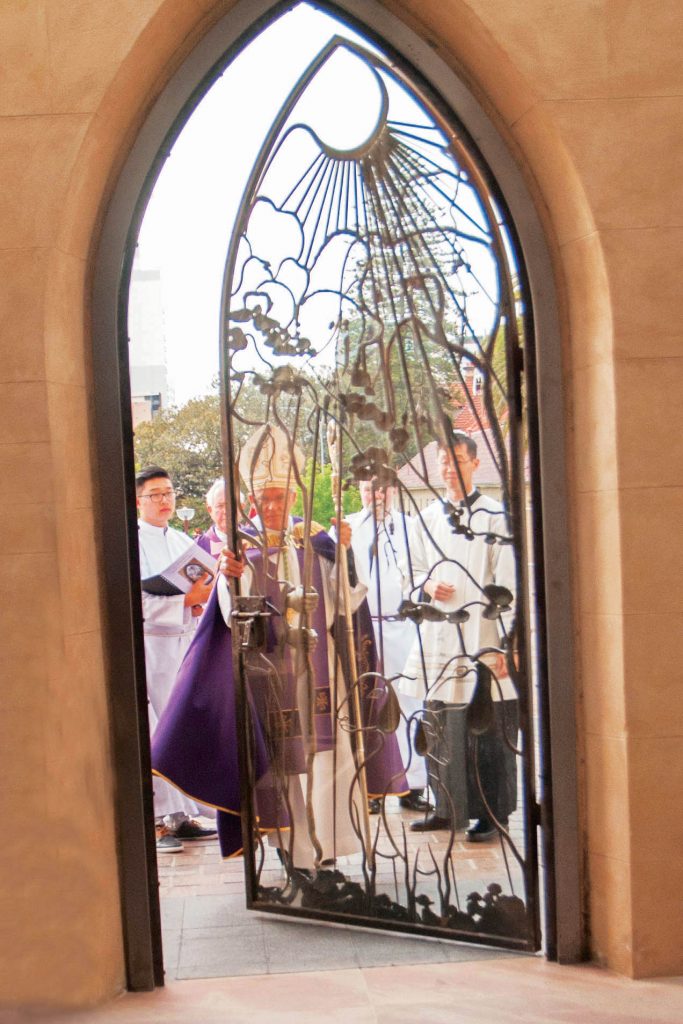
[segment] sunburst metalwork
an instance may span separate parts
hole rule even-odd
[[[257,707],[279,708],[283,653],[268,647],[264,627],[251,647],[237,628],[235,649],[244,731],[242,759],[245,836],[256,851],[248,866],[252,906],[528,948],[538,946],[527,642],[524,517],[525,468],[520,377],[524,297],[509,226],[470,140],[394,65],[369,48],[335,37],[301,77],[268,134],[243,198],[227,260],[222,311],[223,380],[233,549],[250,542],[277,576],[285,571],[273,550],[280,542],[250,523],[244,498],[253,488],[236,473],[240,448],[261,426],[278,427],[305,456],[304,468],[292,461],[290,484],[301,493],[298,544],[303,553],[296,609],[297,628],[286,633],[307,691],[295,718],[308,759],[301,770],[312,861],[305,868],[295,862],[294,819],[283,747],[289,724],[273,730]],[[311,700],[326,702],[311,653],[315,646],[306,599],[313,575],[316,501],[330,485],[337,519],[362,480],[374,490],[395,488],[396,529],[401,531],[403,598],[387,609],[382,574],[387,546],[373,517],[374,645],[368,646],[348,597],[355,588],[354,567],[336,546],[330,636],[332,679],[324,711],[334,718],[332,748],[350,740],[355,764],[345,793],[335,788],[333,800],[347,802],[357,839],[356,853],[322,858],[312,797],[315,748]],[[431,799],[455,812],[451,795],[439,780],[446,723],[440,704],[457,705],[463,724],[462,764],[494,834],[479,845],[468,843],[460,822],[433,832],[411,828],[421,815],[400,809],[394,777],[380,794],[368,791],[372,765],[401,732],[412,737],[412,757],[431,759]],[[368,136],[345,149],[335,145],[335,124],[318,127],[304,114],[324,72],[342,88],[351,76],[368,80],[362,104],[377,111]],[[255,793],[259,782],[253,751],[255,732],[263,733],[289,824],[274,841],[263,835]],[[486,740],[495,734],[499,754],[517,781],[508,814],[498,813],[484,783]],[[482,510],[462,459],[462,431],[476,440],[479,480],[485,466],[489,504]],[[385,671],[396,624],[412,641],[408,679]],[[450,600],[437,600],[430,583],[440,576],[456,581]],[[481,565],[510,566],[506,581],[482,575]],[[406,687],[420,698],[409,714],[399,700]],[[368,815],[364,804],[379,798],[380,814]],[[254,698],[257,687],[269,686],[267,701]],[[451,484],[442,474],[450,458]]]

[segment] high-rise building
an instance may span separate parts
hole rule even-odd
[[[137,250],[130,285],[128,319],[131,397],[133,424],[134,429],[140,422],[150,421],[169,404],[169,395],[163,310],[161,272],[157,268],[141,268]]]

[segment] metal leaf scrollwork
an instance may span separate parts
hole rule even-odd
[[[246,756],[263,732],[270,761],[265,776],[254,762],[244,766],[252,796],[246,819],[255,839],[253,904],[261,907],[529,948],[537,948],[534,842],[524,829],[531,785],[525,612],[524,441],[513,355],[525,342],[522,324],[524,298],[505,212],[459,127],[446,121],[393,62],[347,38],[330,41],[294,88],[268,134],[242,202],[226,265],[223,310],[223,371],[230,456],[231,536],[235,549],[248,537],[245,557],[272,610],[263,647],[239,662],[251,730]],[[373,128],[351,146],[335,146],[333,125],[319,127],[310,110],[323,109],[329,75],[363,77],[368,84],[362,102],[376,111]],[[264,439],[286,438],[289,456],[259,491],[259,451],[239,480],[240,453],[257,431]],[[288,548],[291,526],[263,527],[277,492],[298,494],[297,542]],[[352,560],[328,533],[330,512],[338,523],[360,487],[369,501],[352,516]],[[431,831],[411,779],[428,769],[422,785],[442,824]],[[352,822],[352,843],[342,850],[339,824],[327,835],[326,815]],[[268,716],[277,709],[278,734],[268,734]],[[401,743],[399,769],[385,768]]]

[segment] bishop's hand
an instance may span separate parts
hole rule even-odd
[[[241,578],[245,568],[244,549],[243,549],[241,558],[236,555],[226,547],[222,551],[219,560],[219,571],[227,578]]]
[[[318,604],[319,596],[315,588],[310,587],[306,590],[301,586],[294,587],[290,585],[285,598],[287,608],[299,614],[305,612],[310,614],[314,612]]]

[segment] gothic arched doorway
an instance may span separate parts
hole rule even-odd
[[[363,250],[340,258],[344,269],[333,289],[317,284],[317,294],[333,291],[337,305],[330,328],[338,378],[327,394],[317,393],[307,423],[312,433],[310,476],[305,479],[304,467],[294,469],[304,490],[304,537],[310,536],[311,504],[305,502],[316,479],[318,443],[323,416],[351,444],[343,455],[343,443],[332,457],[338,459],[336,479],[367,480],[372,488],[396,485],[403,512],[408,505],[425,522],[414,492],[400,479],[412,473],[450,516],[449,531],[470,543],[479,536],[493,550],[498,544],[515,549],[515,582],[509,588],[496,580],[475,582],[480,596],[446,609],[442,598],[420,600],[417,589],[424,581],[412,574],[410,593],[401,610],[401,623],[415,631],[423,671],[423,698],[439,698],[425,669],[426,623],[447,623],[459,637],[473,675],[472,693],[456,703],[469,703],[468,730],[475,784],[492,819],[501,852],[502,883],[491,877],[486,899],[461,907],[450,842],[439,864],[428,840],[412,858],[400,851],[400,839],[407,831],[402,823],[393,837],[386,813],[381,814],[391,853],[382,850],[378,830],[371,831],[364,809],[369,759],[358,756],[358,747],[395,732],[401,721],[394,699],[383,696],[378,713],[383,720],[363,737],[364,730],[353,726],[353,683],[341,703],[355,736],[353,785],[362,797],[362,811],[350,815],[362,848],[360,871],[366,886],[345,875],[342,879],[321,872],[323,884],[334,882],[335,900],[341,893],[365,900],[359,923],[375,923],[384,917],[392,928],[419,927],[433,934],[445,927],[457,936],[497,942],[495,935],[517,948],[535,949],[539,944],[537,877],[537,828],[543,823],[548,853],[552,849],[551,790],[548,754],[547,644],[567,650],[569,608],[545,600],[536,394],[537,361],[542,372],[532,333],[532,319],[542,331],[546,372],[552,381],[553,359],[557,359],[554,309],[534,297],[534,261],[537,273],[549,274],[528,199],[522,225],[507,212],[507,191],[499,187],[462,126],[415,69],[376,60],[374,52],[345,47],[370,70],[379,84],[381,111],[371,140],[353,156],[355,170],[351,178],[349,154],[320,147],[328,166],[315,191],[323,187],[327,205],[316,210],[311,230],[303,215],[296,218],[302,238],[308,233],[310,256],[316,231],[329,237],[353,236]],[[150,794],[135,792],[131,761],[136,761],[144,776],[147,767],[144,726],[140,726],[142,742],[131,712],[135,708],[141,722],[145,687],[140,653],[140,624],[134,610],[130,627],[132,595],[136,592],[136,552],[131,550],[131,467],[124,464],[130,452],[131,432],[125,396],[126,357],[118,358],[110,339],[125,336],[124,301],[131,264],[131,239],[138,233],[133,208],[141,209],[152,185],[160,148],[145,140],[130,160],[111,207],[99,259],[95,298],[103,314],[96,331],[95,360],[100,380],[113,379],[109,374],[114,360],[117,380],[123,374],[123,393],[115,389],[98,389],[98,419],[102,465],[121,464],[120,507],[126,510],[129,532],[121,531],[117,556],[115,530],[108,552],[111,603],[114,621],[120,613],[113,658],[119,681],[131,681],[113,694],[122,736],[119,754],[127,760],[120,773],[127,820],[136,802],[141,816]],[[261,396],[261,408],[241,416],[252,428],[273,421],[292,436],[291,409],[284,413],[283,396],[300,395],[294,403],[294,423],[298,423],[302,395],[311,380],[298,381],[290,359],[296,355],[311,355],[310,341],[300,327],[301,300],[287,324],[273,314],[271,285],[280,284],[272,260],[260,260],[271,280],[243,286],[245,261],[240,272],[238,244],[234,246],[226,275],[225,327],[226,374],[232,373],[230,415],[227,420],[228,477],[232,489],[232,547],[237,547],[240,514],[231,470],[238,453],[231,448],[246,372]],[[461,490],[464,483],[457,451],[462,433],[444,426],[442,391],[449,373],[482,444],[489,449],[501,498],[501,529],[473,527],[468,495],[464,490],[467,523],[451,502],[447,492],[445,502],[425,461],[427,443],[450,455]],[[516,725],[499,725],[503,745],[524,770],[520,842],[482,788],[476,738],[488,729],[493,711],[490,698],[503,679],[512,677],[516,703],[521,710],[523,743],[517,740]],[[130,943],[138,943],[137,959],[145,961],[145,950],[155,950],[154,868],[138,837],[127,835],[121,849]],[[181,112],[197,86],[207,89],[218,68],[231,59],[230,42],[238,36],[240,7],[208,37],[215,49],[198,57],[197,67],[190,69],[189,60],[174,82],[177,117],[165,130],[177,133],[184,122]],[[502,625],[513,591],[517,595],[514,642],[468,648],[461,637],[473,604],[478,604],[488,620]],[[336,916],[339,906],[320,904],[321,888],[309,887],[285,866],[285,887],[271,887],[259,909],[268,905],[302,913],[317,902],[324,916]],[[526,577],[532,533],[537,541],[533,552],[536,567],[538,657],[535,678],[542,681],[537,702],[533,694],[527,616],[523,610],[532,596]],[[236,234],[245,240],[253,223],[250,218],[263,196],[258,196],[283,120],[274,127],[247,192]],[[419,712],[411,716],[420,738],[416,743],[433,768],[444,758],[435,752],[433,738],[443,732],[438,710],[430,728]],[[398,84],[423,109],[423,122],[388,117],[389,93]],[[554,861],[546,857],[547,942],[550,955],[556,955]],[[274,357],[267,372],[255,375],[253,363],[247,370],[235,363],[235,353],[266,346]],[[397,878],[392,879],[395,898],[389,898],[374,874],[378,857],[385,857],[406,881],[400,898]],[[126,874],[145,861],[149,886],[146,897],[132,895],[125,884]],[[258,858],[250,864],[250,899],[257,905],[264,899]],[[113,566],[123,553],[132,583],[124,602]],[[525,526],[524,473],[527,465],[532,496],[532,527]],[[544,531],[545,549],[562,544],[561,519]],[[549,424],[542,439],[550,450],[562,438],[557,424]],[[577,947],[577,927],[565,917],[566,950]],[[308,186],[291,182],[286,199],[302,188],[297,211],[307,206]],[[464,309],[473,294],[472,281],[489,311]],[[495,671],[482,655],[500,656],[507,661],[506,672]],[[246,801],[246,835],[260,810]],[[544,465],[544,484],[557,479],[558,463]],[[130,947],[131,987],[145,986],[135,975],[136,957]],[[310,295],[311,267],[293,260],[308,276],[301,295]],[[112,430],[111,409],[118,409],[124,427]],[[439,159],[427,162],[426,154],[436,138]],[[534,748],[544,759],[540,773],[533,772]],[[510,874],[509,856],[522,869],[516,882]],[[442,188],[445,178],[457,184],[448,196]],[[421,178],[419,198],[405,201]],[[488,253],[479,267],[471,249]],[[558,691],[567,694],[559,672],[554,676]],[[487,925],[497,904],[502,919]],[[358,189],[371,198],[360,205],[356,200]],[[358,444],[358,426],[371,429]],[[454,562],[437,544],[441,562]],[[437,799],[443,783],[436,781],[431,791]],[[429,879],[427,889],[416,884],[420,875]],[[117,251],[123,256],[124,272],[119,274]],[[248,751],[244,749],[243,771],[249,771]],[[286,810],[291,813],[291,793],[285,793]],[[381,654],[384,642],[381,628],[377,637]],[[522,356],[528,377],[522,386]],[[529,455],[525,458],[524,438],[529,437]],[[339,609],[339,591],[330,599]],[[383,447],[377,431],[391,442]],[[311,569],[304,559],[303,580]],[[564,846],[565,864],[573,854]],[[405,357],[409,351],[414,364],[409,368]],[[456,824],[445,832],[453,840]],[[368,899],[375,904],[373,913],[367,912]],[[550,290],[544,279],[538,293]],[[365,233],[360,231],[361,215],[365,218]],[[387,687],[387,673],[377,673]],[[283,354],[290,360],[286,368],[280,358]],[[433,545],[435,530],[426,531]],[[508,162],[506,176],[515,178]],[[130,192],[137,175],[137,193]],[[291,854],[285,842],[280,851]]]

